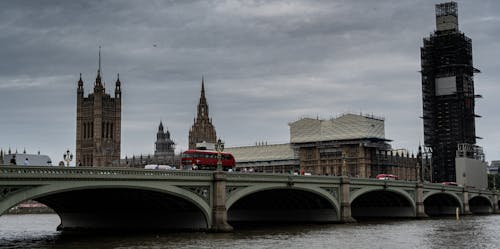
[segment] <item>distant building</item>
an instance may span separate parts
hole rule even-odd
[[[376,117],[352,114],[345,114],[334,119],[326,120],[304,118],[289,124],[290,128],[290,144],[284,144],[268,145],[264,143],[252,146],[226,148],[225,151],[232,153],[236,161],[236,166],[239,170],[246,169],[252,169],[259,172],[280,173],[296,172],[300,171],[318,175],[341,175],[365,178],[374,177],[380,173],[394,174],[405,180],[416,180],[418,175],[419,159],[405,150],[392,150],[388,139],[385,138],[384,125],[384,119]]]
[[[224,150],[225,152],[229,152],[235,157],[237,170],[244,171],[250,169],[257,172],[274,173],[284,173],[295,172],[300,169],[299,158],[295,153],[292,144],[278,144],[268,145],[263,143],[255,146],[232,147]]]
[[[114,98],[107,94],[101,78],[101,59],[99,50],[99,66],[93,92],[84,98],[84,93],[83,82],[80,73],[80,78],[78,82],[77,95],[76,144],[76,165],[89,166],[115,166],[119,165],[120,155],[121,131],[121,83],[118,76],[115,85]]]
[[[475,118],[480,116],[475,114],[475,100],[474,83],[473,76],[480,71],[474,67],[473,63],[471,39],[458,30],[458,10],[456,1],[436,5],[436,31],[428,37],[423,39],[423,46],[421,50],[421,63],[423,110],[424,139],[426,147],[431,149],[432,153],[431,163],[432,173],[432,182],[456,182],[456,159],[459,144],[469,144],[471,149],[476,142]]]
[[[195,149],[197,143],[207,142],[208,143],[216,143],[217,138],[215,129],[209,116],[209,110],[206,98],[205,96],[204,79],[202,78],[201,94],[198,106],[197,115],[194,121],[194,123],[189,132],[189,149]]]
[[[164,133],[164,128],[162,122],[160,122],[157,134],[157,139],[155,143],[155,150],[154,155],[158,157],[160,157],[165,156],[170,157],[174,155],[175,143],[171,140],[170,133],[167,129]]]
[[[174,166],[178,167],[180,164],[180,156],[175,154],[175,142],[171,139],[170,132],[166,128],[166,132],[162,122],[160,122],[156,136],[155,149],[154,154],[147,154],[135,155],[129,158],[129,157],[120,160],[120,165],[123,166],[129,167],[144,168],[144,166],[149,164]]]
[[[500,160],[492,160],[488,168],[488,173],[491,174],[497,174],[499,173],[500,165]]]
[[[52,166],[52,162],[51,158],[47,155],[40,154],[40,151],[36,154],[27,154],[25,150],[23,153],[16,153],[18,152],[12,153],[10,149],[5,154],[3,150],[0,150],[0,165],[10,165],[11,160],[14,156],[16,160],[16,165],[23,166],[26,159],[28,159],[28,162],[29,166]]]
[[[175,147],[175,142],[171,138],[170,133],[168,129],[164,132],[164,127],[161,121],[157,133],[157,139],[155,143],[155,150],[153,160],[152,162],[155,164],[175,166],[177,165],[176,161],[175,152],[174,153]]]
[[[140,154],[138,155],[134,155],[130,157],[126,156],[126,157],[120,160],[120,166],[138,168],[144,168],[145,165],[166,165],[175,167],[180,169],[181,159],[179,154],[175,154],[171,156],[156,156],[153,154]]]

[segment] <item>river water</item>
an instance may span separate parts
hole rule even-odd
[[[277,225],[237,229],[234,233],[209,233],[199,232],[189,233],[171,232],[129,233],[125,234],[71,233],[56,232],[56,228],[60,221],[56,214],[36,214],[34,215],[8,215],[0,216],[0,248],[141,248],[229,248],[233,249],[252,248],[285,248],[289,249],[302,248],[312,249],[319,248],[434,248],[500,248],[500,215],[478,216],[466,216],[457,221],[453,218],[448,218],[416,220],[376,221],[348,224],[306,225]]]

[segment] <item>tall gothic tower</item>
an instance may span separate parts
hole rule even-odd
[[[475,145],[476,141],[475,124],[475,99],[473,74],[480,72],[473,67],[471,39],[458,30],[458,11],[456,2],[449,2],[436,5],[436,31],[427,38],[423,38],[423,46],[421,50],[421,63],[423,110],[424,136],[425,146],[432,148],[432,179],[437,182],[456,181],[456,170],[455,159],[457,155],[458,145],[463,144]]]
[[[189,149],[196,149],[196,143],[206,142],[211,143],[215,143],[217,139],[216,134],[215,128],[212,124],[212,120],[209,117],[209,110],[207,102],[205,97],[204,78],[202,77],[201,95],[199,100],[197,116],[194,121],[193,125],[189,132]]]
[[[114,98],[105,92],[105,87],[101,79],[101,54],[99,49],[99,65],[96,79],[94,85],[94,91],[87,96],[89,97],[84,97],[83,81],[80,73],[80,78],[78,82],[77,95],[76,146],[76,164],[84,166],[118,166],[120,157],[121,129],[121,83],[118,76],[115,85],[115,94]]]

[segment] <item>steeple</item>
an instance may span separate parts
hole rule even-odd
[[[101,46],[99,46],[99,55],[98,68],[97,77],[101,78],[100,77],[101,67]]]
[[[202,75],[202,81],[200,98],[198,106],[198,109],[197,118],[201,120],[208,120],[209,118],[209,114],[207,101],[205,95],[204,81],[204,77]]]
[[[163,131],[164,129],[162,122],[161,120],[159,126],[159,131]]]
[[[204,77],[202,76],[201,92],[198,107],[197,117],[194,119],[194,123],[189,132],[189,149],[196,149],[196,143],[205,142],[212,143],[216,143],[216,132],[214,127],[209,116],[209,111],[207,101],[205,96]]]
[[[204,77],[202,74],[202,81],[201,96],[203,98],[205,98],[205,94],[204,81]]]
[[[101,79],[101,46],[99,46],[99,52],[98,67],[96,79],[94,87],[94,92],[98,92],[99,90],[103,91],[104,90]]]
[[[83,97],[84,90],[83,87],[82,73],[80,73],[80,75],[79,79],[77,83],[77,94],[79,97]]]
[[[117,79],[115,83],[115,98],[120,98],[121,96],[121,82],[119,78],[119,74],[117,74]]]

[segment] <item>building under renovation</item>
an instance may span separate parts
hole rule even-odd
[[[290,123],[290,140],[299,158],[301,170],[320,175],[342,175],[354,177],[369,178],[383,173],[397,175],[400,179],[411,180],[416,180],[418,163],[419,160],[405,150],[392,150],[389,143],[391,140],[385,138],[384,119],[380,117],[351,114],[345,114],[333,119],[325,120],[306,118]]]
[[[458,30],[458,14],[457,3],[453,2],[436,4],[436,31],[428,37],[423,39],[423,46],[421,50],[421,63],[423,110],[424,138],[425,144],[432,152],[431,168],[432,181],[439,182],[456,181],[456,159],[459,144],[467,144],[472,145],[476,144],[475,121],[475,98],[480,96],[474,94],[474,87],[473,74],[480,72],[473,67],[471,39]],[[474,146],[464,146],[470,148]]]
[[[290,128],[290,144],[267,145],[266,143],[260,143],[255,146],[251,146],[227,148],[226,150],[234,155],[237,164],[237,168],[262,172],[285,173],[292,171],[310,173],[316,175],[327,175],[346,176],[366,178],[372,178],[381,173],[397,175],[402,180],[416,180],[419,170],[419,160],[405,150],[393,150],[385,137],[383,118],[365,115],[345,114],[335,118],[326,120],[307,118],[303,118],[289,124]]]

